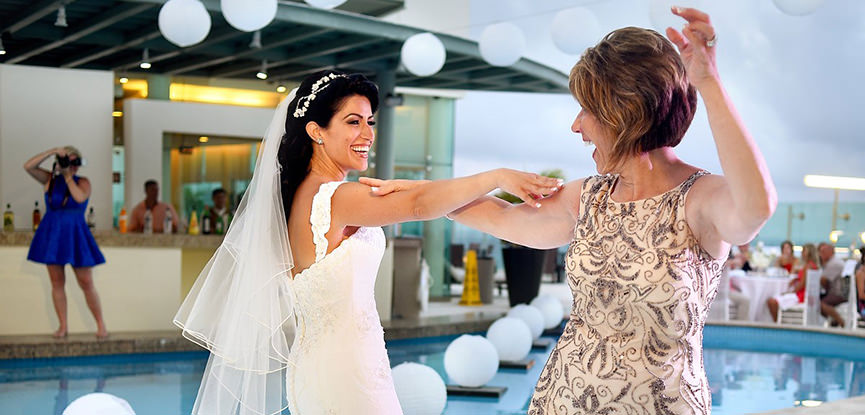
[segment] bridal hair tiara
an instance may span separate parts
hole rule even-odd
[[[296,109],[292,115],[296,118],[300,118],[304,116],[310,104],[320,92],[330,85],[329,82],[337,78],[347,78],[346,75],[332,73],[324,76],[313,84],[310,94],[299,98]]]

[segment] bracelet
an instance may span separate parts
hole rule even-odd
[[[445,215],[445,218],[451,221],[455,221],[454,220],[450,215],[450,213],[449,213]]]

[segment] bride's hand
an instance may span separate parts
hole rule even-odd
[[[406,180],[402,179],[386,180],[368,177],[360,177],[359,182],[371,187],[372,194],[379,196],[383,196],[391,193],[408,190],[418,186],[429,182],[429,180]]]
[[[518,197],[528,204],[537,208],[542,207],[536,200],[557,192],[563,187],[563,180],[515,170],[502,168],[495,171],[497,187],[506,192]]]

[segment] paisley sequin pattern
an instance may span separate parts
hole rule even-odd
[[[723,259],[714,259],[700,247],[685,219],[685,197],[697,178],[709,173],[699,171],[675,188],[658,196],[631,202],[617,203],[609,197],[617,176],[610,175],[587,178],[583,185],[579,220],[565,260],[569,284],[574,298],[572,311],[563,333],[544,367],[530,402],[528,415],[600,414],[607,415],[710,414],[711,397],[703,366],[702,333],[708,309],[717,291]]]

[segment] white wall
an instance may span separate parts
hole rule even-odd
[[[125,204],[129,209],[144,198],[143,184],[149,179],[161,181],[163,169],[163,133],[168,132],[201,135],[210,135],[248,137],[263,137],[275,110],[269,109],[223,105],[151,100],[127,99],[124,104],[125,187]]]
[[[34,202],[38,200],[44,214],[43,188],[22,169],[24,162],[34,155],[50,148],[66,145],[77,146],[88,163],[78,172],[90,180],[92,187],[90,203],[97,215],[97,228],[108,228],[111,222],[111,184],[112,174],[111,161],[112,141],[113,73],[105,71],[60,69],[18,65],[0,65],[0,202],[4,211],[6,203],[11,203],[14,212],[16,229],[31,228],[31,214]],[[50,170],[52,160],[48,159],[42,166]]]

